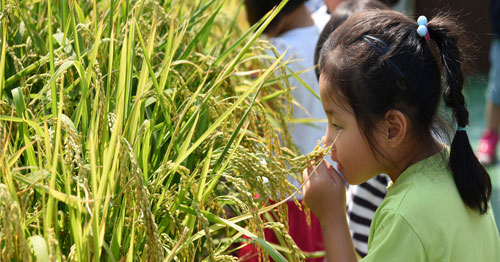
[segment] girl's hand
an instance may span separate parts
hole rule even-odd
[[[327,162],[324,159],[311,176],[303,188],[303,199],[322,224],[327,223],[340,215],[345,218],[346,206],[346,201],[345,186],[342,178],[333,167]],[[305,182],[314,168],[309,168],[303,171],[303,178]]]
[[[311,176],[303,188],[304,195],[303,199],[320,221],[321,225],[327,259],[330,262],[340,261],[347,262],[354,262],[358,261],[356,255],[348,225],[346,215],[346,204],[345,187],[342,179],[332,166],[323,160],[316,170]],[[303,179],[307,179],[313,168],[303,171]]]

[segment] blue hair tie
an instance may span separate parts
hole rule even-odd
[[[462,131],[466,132],[466,127],[462,127],[458,126],[456,131],[458,131],[456,132]]]
[[[430,39],[430,37],[427,26],[428,21],[426,17],[422,15],[417,19],[418,29],[417,27],[417,32],[420,37],[425,37],[425,38],[428,42]]]
[[[385,42],[380,39],[370,35],[365,35],[361,38],[379,53],[382,55],[384,55],[388,52],[389,48],[389,47]],[[402,78],[404,78],[404,75],[400,69],[388,58],[386,61],[392,67],[393,67]]]

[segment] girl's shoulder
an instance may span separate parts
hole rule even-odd
[[[407,241],[418,242],[428,256],[428,261],[500,261],[500,260],[474,260],[474,256],[484,257],[491,256],[497,257],[500,253],[493,250],[493,246],[500,250],[500,240],[491,209],[486,215],[481,215],[477,212],[468,208],[462,200],[455,185],[451,171],[448,167],[448,152],[445,150],[409,168],[397,179],[395,183],[388,187],[388,193],[382,204],[377,210],[372,223],[370,236],[380,234],[373,239],[379,239],[381,234],[393,234],[399,238],[408,235]],[[482,252],[476,254],[469,254],[462,250],[464,246],[474,247]],[[488,247],[482,247],[479,243],[485,243],[489,242]],[[436,244],[442,248],[436,249]]]

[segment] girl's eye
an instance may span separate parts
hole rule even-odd
[[[331,123],[332,125],[335,129],[336,130],[340,130],[343,128],[338,125],[334,123]]]

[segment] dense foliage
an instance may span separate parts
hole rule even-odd
[[[259,40],[260,33],[278,9],[259,24],[245,31],[240,24],[241,2],[210,0],[147,0],[141,1],[119,0],[1,0],[0,25],[0,261],[197,261],[207,259],[211,261],[232,261],[245,233],[276,259],[300,260],[304,257],[287,234],[286,204],[270,209],[267,199],[279,200],[280,196],[291,195],[295,189],[286,179],[288,174],[300,172],[309,162],[326,151],[318,150],[307,156],[298,156],[291,143],[288,129],[292,103],[287,82],[286,61],[266,55],[271,48],[267,42]],[[281,246],[272,245],[262,240],[262,228],[272,228],[282,236]]]

